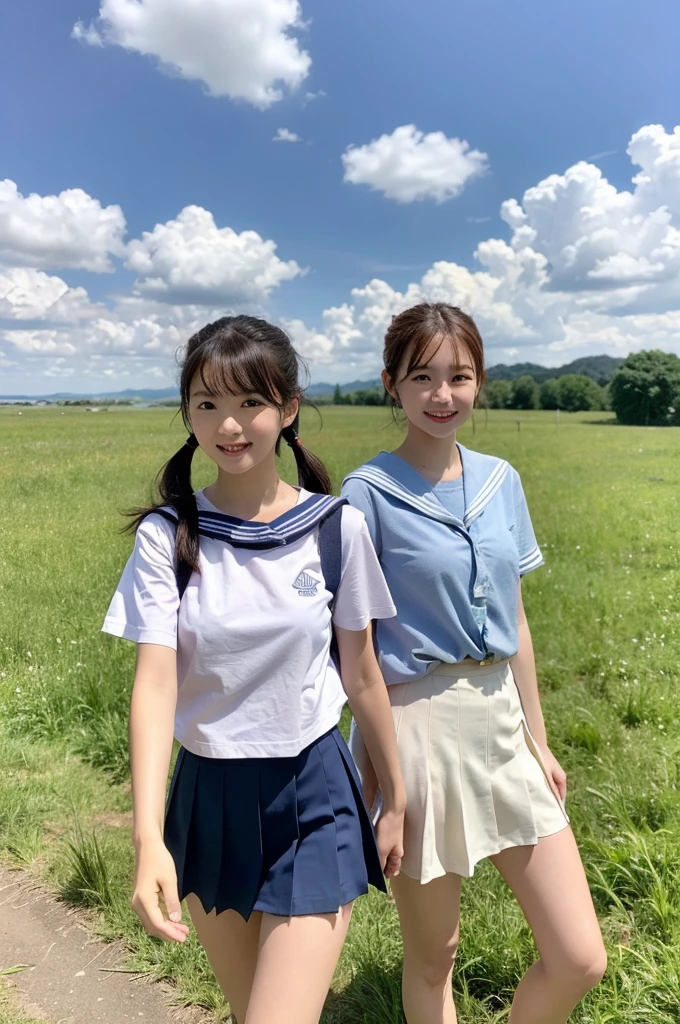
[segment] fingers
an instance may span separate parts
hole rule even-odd
[[[386,858],[384,872],[386,878],[393,878],[399,875],[403,856],[403,849],[395,847]]]
[[[181,923],[181,911],[177,891],[176,880],[167,878],[159,881],[157,886],[142,883],[135,891],[132,900],[132,907],[140,918],[148,934],[163,940],[183,943],[186,939],[189,931],[188,927]],[[162,895],[169,914],[172,918],[164,916],[158,898]]]

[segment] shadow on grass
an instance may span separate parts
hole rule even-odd
[[[367,963],[359,969],[349,984],[340,993],[329,993],[321,1019],[321,1024],[404,1024],[405,1020],[402,1009],[401,996],[401,965],[396,965],[387,969],[379,963],[373,964]]]

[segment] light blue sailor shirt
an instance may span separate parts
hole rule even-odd
[[[341,494],[363,512],[390,591],[398,612],[396,618],[381,620],[376,625],[376,639],[382,671],[388,685],[422,678],[440,662],[457,663],[468,657],[477,660],[511,658],[518,650],[517,599],[519,578],[544,563],[536,541],[519,475],[506,461],[459,446],[463,470],[460,480],[432,485],[399,456],[385,451],[346,477]]]

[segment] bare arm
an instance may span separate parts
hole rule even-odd
[[[133,797],[133,832],[136,851],[136,880],[132,904],[149,933],[161,938],[183,942],[189,930],[182,924],[175,867],[163,839],[163,826],[166,785],[172,750],[177,687],[176,652],[170,648],[153,644],[138,644],[137,663],[131,703],[130,724],[130,743]],[[170,918],[164,919],[158,898],[161,892]]]
[[[518,613],[517,617],[519,646],[517,653],[511,661],[511,666],[520,696],[529,729],[540,751],[552,782],[563,802],[566,796],[566,775],[548,747],[547,735],[540,700],[532,638],[523,606],[521,580],[518,586]]]
[[[342,679],[351,710],[361,734],[370,760],[377,776],[383,798],[383,812],[376,828],[377,839],[386,874],[390,877],[398,873],[403,853],[403,821],[406,799],[399,761],[392,713],[386,687],[375,656],[372,637],[372,628],[370,624],[364,631],[350,631],[335,627],[340,657]]]

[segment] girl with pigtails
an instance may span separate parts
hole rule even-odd
[[[299,360],[285,332],[261,319],[235,315],[206,326],[190,339],[180,375],[181,412],[190,436],[162,471],[159,503],[133,512],[134,548],[107,613],[103,630],[138,644],[130,723],[136,873],[133,906],[151,935],[180,943],[187,939],[179,902],[186,898],[190,916],[238,1024],[316,1024],[348,929],[353,900],[399,872],[405,802],[389,700],[374,654],[371,623],[395,613],[362,513],[333,495],[324,465],[302,445],[297,433],[300,401]],[[375,836],[364,805],[356,769],[337,727],[344,701],[348,699],[380,784],[384,808]],[[216,480],[203,490],[192,490],[191,458],[198,447],[216,464]],[[282,439],[291,446],[298,467],[298,488],[279,478],[275,459]],[[166,805],[165,792],[174,735],[180,747]]]

